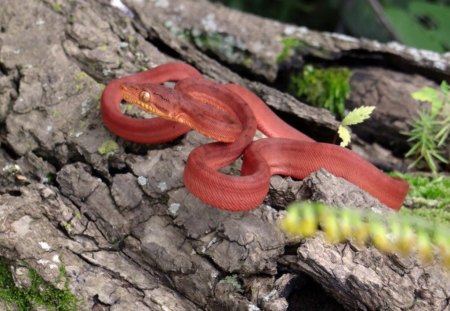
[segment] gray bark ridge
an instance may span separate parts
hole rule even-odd
[[[0,17],[0,256],[17,264],[25,262],[51,283],[60,288],[59,268],[64,265],[69,281],[69,288],[81,301],[80,310],[280,310],[310,308],[417,310],[443,310],[448,307],[450,282],[438,265],[421,266],[415,259],[384,255],[371,248],[359,249],[349,244],[327,245],[320,236],[302,241],[287,239],[276,224],[284,213],[271,206],[285,206],[285,197],[318,199],[336,205],[349,205],[386,210],[377,201],[352,185],[321,170],[301,182],[275,177],[266,204],[248,213],[229,213],[205,206],[183,188],[182,175],[184,164],[190,151],[207,140],[193,132],[172,143],[158,146],[136,145],[117,138],[104,127],[99,112],[99,99],[105,83],[112,79],[173,60],[168,54],[193,64],[205,74],[221,82],[230,81],[253,87],[268,102],[292,109],[297,116],[326,129],[334,128],[337,122],[327,113],[304,105],[293,98],[258,82],[243,78],[171,33],[167,28],[167,19],[154,17],[170,8],[198,17],[199,4],[206,10],[226,14],[277,29],[288,26],[236,12],[201,1],[148,1],[143,8],[137,5],[142,1],[128,2],[129,7],[145,15],[132,19],[109,5],[109,1],[86,0],[69,2],[3,0]],[[303,293],[315,284],[322,289],[313,303]],[[118,145],[108,154],[102,154],[99,149],[113,140]],[[258,59],[273,58],[274,53],[269,51]],[[334,38],[329,33],[323,38]]]

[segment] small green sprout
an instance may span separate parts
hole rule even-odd
[[[368,119],[375,108],[375,106],[362,106],[357,108],[356,108],[347,114],[344,118],[340,124],[338,128],[338,134],[342,141],[339,146],[345,147],[351,142],[351,136],[350,131],[347,127],[361,123],[365,120]]]

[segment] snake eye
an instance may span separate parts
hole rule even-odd
[[[146,91],[142,91],[139,95],[139,99],[144,102],[149,102],[151,97],[150,93]]]

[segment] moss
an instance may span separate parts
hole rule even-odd
[[[135,106],[131,104],[127,103],[126,104],[122,104],[121,108],[122,108],[124,113],[126,114],[131,112]]]
[[[84,120],[80,120],[78,123],[78,129],[82,130],[87,128],[87,122]]]
[[[52,117],[57,118],[59,118],[61,116],[61,112],[57,110],[54,110],[52,114]]]
[[[77,72],[74,76],[74,79],[77,81],[82,81],[88,79],[89,79],[89,75],[83,71],[81,71]]]
[[[138,42],[136,37],[132,35],[128,35],[126,39],[127,42],[131,45],[136,45],[137,43]]]
[[[66,232],[70,234],[73,228],[71,224],[65,221],[64,222],[63,220],[62,225],[64,228]]]
[[[75,88],[75,92],[80,92],[84,89],[86,85],[89,81],[91,79],[89,75],[83,71],[78,71],[74,76],[74,80],[76,81]]]
[[[224,278],[223,281],[224,282],[230,284],[234,287],[235,287],[237,291],[241,291],[242,290],[242,286],[239,280],[237,275],[235,274],[231,275],[229,275]]]
[[[221,48],[225,43],[225,38],[223,34],[215,33],[207,33],[203,32],[195,33],[197,32],[192,32],[190,33],[192,41],[198,46],[198,47],[207,49],[214,50]]]
[[[54,184],[55,180],[56,180],[56,176],[55,174],[51,172],[47,172],[42,179],[42,182],[46,184]]]
[[[67,22],[69,25],[73,25],[75,23],[75,19],[74,15],[69,15],[67,18]]]
[[[432,207],[432,209],[442,210],[449,215],[442,217],[448,220],[450,225],[450,177],[446,176],[440,176],[436,177],[428,176],[423,176],[412,174],[402,174],[397,172],[390,175],[399,177],[405,180],[409,183],[410,187],[408,195],[413,202],[414,207],[417,209],[428,208]],[[417,214],[428,215],[435,213],[435,212],[425,212],[417,210]],[[436,212],[438,214],[441,212]]]
[[[62,4],[58,2],[54,2],[56,3],[53,3],[51,7],[53,11],[57,13],[61,13],[62,11]]]
[[[324,69],[316,68],[311,65],[306,65],[301,72],[290,75],[289,91],[296,96],[300,98],[304,98],[311,105],[327,109],[340,118],[344,118],[345,106],[345,101],[350,93],[350,85],[349,81],[351,76],[351,71],[345,68],[332,68]]]
[[[246,58],[242,61],[242,64],[246,66],[247,67],[251,67],[253,63],[253,62],[252,58],[248,57]]]
[[[238,64],[242,64],[243,66],[248,67],[253,64],[253,59],[252,61],[253,54],[248,51],[246,44],[230,34],[215,32],[206,32],[195,29],[185,29],[181,31],[177,29],[178,30],[173,30],[179,39],[190,42],[203,51],[214,55],[224,60]]]
[[[58,280],[60,281],[64,281],[64,288],[68,288],[69,284],[69,278],[68,280],[66,268],[64,265],[61,265],[59,269],[59,273]]]
[[[0,300],[4,301],[6,305],[11,307],[15,306],[18,310],[22,311],[31,310],[39,306],[44,307],[48,310],[68,311],[73,310],[77,310],[79,302],[76,297],[72,295],[68,287],[68,280],[65,268],[61,265],[59,278],[64,279],[65,285],[64,289],[59,289],[43,279],[34,269],[28,267],[29,277],[32,284],[28,287],[17,287],[14,282],[13,276],[9,269],[10,263],[3,259],[0,259]]]
[[[149,70],[148,66],[142,65],[140,67],[139,65],[138,71],[142,71],[141,72]]]
[[[4,301],[6,305],[16,305],[19,310],[26,310],[27,307],[30,308],[32,304],[25,298],[25,293],[16,287],[11,273],[9,269],[9,266],[7,262],[3,260],[0,260],[0,300]]]
[[[277,55],[276,59],[276,63],[278,64],[285,60],[289,58],[293,55],[295,49],[304,45],[303,41],[297,38],[288,37],[282,39],[281,42],[283,46],[281,52]]]
[[[107,140],[97,149],[98,153],[103,156],[107,156],[112,154],[116,152],[117,151],[119,147],[117,143],[115,141],[111,140]]]
[[[235,60],[239,58],[239,54],[242,53],[242,49],[238,48],[239,45],[235,38],[230,36],[218,33],[206,33],[204,32],[196,34],[195,32],[191,32],[191,39],[196,46],[203,50],[212,51],[217,54],[226,56],[227,59],[231,60]]]
[[[107,51],[109,47],[108,46],[107,44],[103,44],[97,47],[100,51]]]
[[[81,92],[84,88],[85,87],[83,83],[77,83],[75,86],[75,92],[77,93]]]

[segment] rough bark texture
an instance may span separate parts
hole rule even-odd
[[[346,309],[381,310],[447,310],[450,297],[450,277],[437,265],[422,266],[415,259],[384,255],[372,248],[358,248],[351,244],[327,245],[320,236],[302,241],[287,239],[276,225],[283,212],[273,207],[284,208],[289,201],[308,198],[327,202],[336,206],[348,205],[388,212],[379,202],[350,184],[321,170],[301,182],[274,176],[267,201],[259,208],[247,213],[228,213],[204,205],[189,193],[182,185],[183,167],[190,150],[207,140],[192,132],[170,144],[155,146],[133,144],[117,138],[104,128],[99,112],[99,101],[104,82],[169,61],[175,58],[191,63],[208,76],[220,82],[235,82],[251,88],[277,111],[286,113],[317,139],[332,136],[337,123],[328,112],[310,107],[269,86],[276,79],[278,68],[275,59],[281,49],[280,36],[297,36],[309,44],[300,57],[339,62],[342,57],[382,58],[391,69],[361,65],[356,69],[352,83],[356,90],[351,102],[365,104],[369,95],[381,108],[380,119],[387,115],[393,127],[385,136],[390,137],[404,126],[405,115],[397,116],[392,105],[400,102],[394,91],[404,96],[418,85],[431,85],[450,71],[449,57],[392,44],[385,45],[338,35],[314,32],[240,13],[202,1],[186,0],[126,1],[135,14],[133,19],[104,1],[85,0],[64,2],[3,0],[0,12],[0,206],[0,257],[9,260],[17,267],[25,263],[38,271],[47,280],[60,288],[59,267],[64,266],[68,274],[70,290],[81,300],[80,310],[337,310]],[[202,46],[196,34],[220,35],[230,45]],[[118,149],[106,156],[98,149],[110,139],[118,142]],[[366,91],[375,79],[380,87],[371,95]],[[422,74],[410,81],[410,69]],[[409,100],[412,108],[420,104]],[[410,108],[407,117],[417,109]]]

